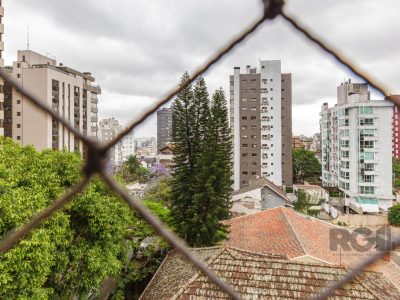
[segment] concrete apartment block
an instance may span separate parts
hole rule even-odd
[[[171,108],[162,108],[157,111],[157,153],[159,154],[161,149],[166,146],[166,145],[172,141],[172,112]]]
[[[275,60],[273,61],[260,61],[259,70],[246,66],[246,73],[241,74],[239,66],[234,68],[234,75],[230,75],[230,98],[229,107],[230,123],[234,146],[233,157],[233,171],[234,191],[238,190],[249,185],[251,181],[262,176],[268,179],[278,186],[292,186],[292,156],[291,152],[292,132],[291,103],[292,103],[291,74],[281,74],[281,61]]]
[[[322,178],[324,186],[338,186],[340,190],[344,192],[346,199],[346,204],[358,213],[369,212],[377,212],[381,209],[385,210],[392,206],[392,125],[393,103],[383,100],[370,100],[367,84],[353,83],[349,80],[338,87],[338,104],[330,109],[326,102],[322,106],[320,124],[321,128],[322,164]]]
[[[100,87],[95,84],[95,80],[88,71],[83,73],[64,66],[60,63],[57,67],[57,61],[50,58],[29,50],[18,51],[18,58],[12,67],[4,68],[8,72],[28,90],[41,99],[56,112],[71,123],[76,129],[89,136],[97,137],[97,109],[98,96],[101,92]],[[4,104],[5,115],[4,128],[4,134],[12,138],[21,145],[32,145],[38,150],[49,149],[66,149],[70,151],[84,151],[81,141],[66,129],[62,124],[45,112],[37,108],[12,87],[5,85],[6,100]]]

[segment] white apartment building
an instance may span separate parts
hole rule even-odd
[[[80,72],[59,64],[53,59],[29,50],[17,52],[17,60],[12,67],[7,67],[3,70],[9,73],[27,89],[43,101],[62,117],[67,120],[79,131],[90,136],[97,137],[97,109],[98,96],[101,92],[100,87],[94,83],[95,79],[87,72]],[[39,109],[13,87],[5,84],[4,89],[5,96],[4,109],[4,135],[10,137],[21,145],[32,145],[38,150],[49,149],[66,149],[70,151],[78,151],[83,154],[83,145],[79,139],[59,122],[49,114]]]
[[[322,154],[322,179],[324,186],[338,186],[340,190],[344,192],[348,206],[359,213],[368,212],[379,212],[379,209],[387,210],[392,204],[392,125],[391,127],[393,103],[383,100],[370,100],[370,95],[367,84],[353,83],[349,81],[341,84],[337,89],[337,105],[329,108],[327,102],[322,105],[320,124],[321,128]]]
[[[119,166],[126,160],[129,155],[133,155],[135,152],[135,143],[133,130],[121,139],[115,146],[111,148],[110,153],[110,164],[114,167]],[[123,127],[120,125],[118,120],[112,117],[113,118],[109,118],[100,120],[99,125],[99,138],[102,142],[106,143],[110,141],[115,139],[118,134],[122,131]]]
[[[134,137],[133,130],[128,134],[126,135],[116,144],[115,149],[115,163],[117,166],[120,165],[127,160],[128,157],[135,154],[135,142]]]
[[[291,105],[292,101],[291,82],[291,74],[281,74],[281,61],[277,60],[270,61],[260,61],[259,69],[246,66],[246,73],[241,74],[239,66],[234,68],[234,75],[230,75],[230,105],[229,109],[231,130],[233,137],[234,150],[233,155],[233,171],[234,191],[238,190],[249,185],[250,181],[254,180],[262,176],[273,182],[277,186],[292,186],[292,159],[291,146],[292,134]]]

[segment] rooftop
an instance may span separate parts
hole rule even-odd
[[[369,252],[359,252],[352,248],[348,251],[342,251],[340,245],[337,250],[330,249],[330,234],[332,229],[349,230],[297,212],[289,208],[283,207],[277,207],[260,212],[224,221],[225,224],[229,226],[229,238],[224,243],[225,246],[231,246],[250,251],[254,251],[262,253],[273,253],[286,254],[290,260],[305,260],[318,262],[323,262],[327,264],[348,267],[354,266],[375,249],[373,249]],[[369,269],[373,270],[383,272],[388,279],[392,281],[395,285],[400,287],[400,266],[391,261],[382,261]],[[361,245],[364,237],[357,235]]]
[[[282,255],[263,254],[245,251],[230,247],[213,247],[193,249],[207,264],[213,270],[224,280],[230,284],[240,295],[244,299],[304,299],[316,294],[333,281],[337,280],[347,272],[346,268],[320,264],[299,262],[287,260]],[[198,270],[194,267],[178,251],[171,251],[165,259],[142,295],[140,299],[144,300],[182,299],[228,299],[227,295],[223,292]],[[335,291],[334,295],[328,299],[400,299],[400,292],[378,272],[363,272],[359,277]]]

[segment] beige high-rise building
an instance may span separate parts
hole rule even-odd
[[[4,14],[4,9],[2,5],[2,0],[0,0],[0,68],[4,67],[4,61],[3,57],[4,45],[3,39],[4,31],[4,26],[3,22]],[[4,82],[2,78],[0,78],[0,136],[4,136],[4,98]]]
[[[278,186],[292,186],[292,101],[291,74],[281,74],[281,63],[278,59],[272,61],[260,61],[259,69],[246,66],[246,73],[241,73],[239,67],[234,67],[234,75],[230,75],[230,121],[234,147],[233,171],[234,191],[249,185],[251,180],[264,176]]]
[[[100,87],[94,83],[95,79],[87,72],[80,72],[57,63],[55,59],[50,58],[29,50],[18,51],[16,62],[10,67],[4,69],[8,72],[28,90],[42,100],[62,117],[69,121],[78,130],[88,136],[97,137],[97,111],[98,96],[101,92]],[[38,151],[49,148],[83,152],[82,142],[71,133],[62,124],[45,112],[37,108],[14,88],[6,85],[4,109],[5,111],[4,134],[22,145],[33,145]]]

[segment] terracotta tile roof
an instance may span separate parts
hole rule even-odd
[[[249,215],[231,219],[223,222],[229,226],[229,237],[224,243],[225,246],[231,246],[250,251],[255,251],[263,253],[275,253],[286,254],[290,260],[296,259],[300,260],[305,258],[315,259],[329,264],[350,267],[354,266],[376,249],[372,249],[368,252],[361,252],[357,251],[352,248],[348,251],[341,251],[339,246],[337,251],[330,250],[330,233],[332,229],[349,230],[297,212],[289,208],[282,207],[278,207]],[[396,286],[400,287],[400,266],[390,262],[379,261],[380,263],[370,268],[372,270],[383,272],[386,278],[393,282]],[[362,241],[363,237],[358,235],[358,239]]]
[[[214,270],[221,278],[229,283],[240,295],[242,299],[305,299],[317,293],[328,284],[346,274],[346,268],[286,260],[279,256],[268,255],[245,251],[230,247],[192,249],[207,262],[208,266]],[[205,276],[197,270],[177,251],[171,251],[166,258],[140,298],[144,300],[185,299],[228,299],[227,295],[221,291]],[[400,294],[395,287],[380,274],[373,272],[364,272],[361,276],[337,290],[331,299],[400,299]]]

